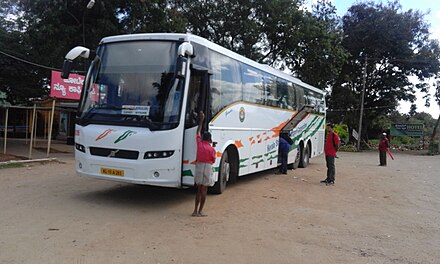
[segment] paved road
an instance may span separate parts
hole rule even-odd
[[[209,195],[206,206],[207,218],[190,217],[193,207],[194,191],[147,187],[78,177],[73,170],[73,158],[63,157],[64,162],[0,170],[0,263],[234,263],[440,263],[440,231],[440,156],[433,157],[395,153],[396,159],[385,168],[377,166],[378,154],[372,153],[341,153],[337,163],[336,186],[326,187],[319,183],[326,173],[323,156],[314,159],[308,168],[291,171],[285,176],[266,172],[243,178],[221,195]]]

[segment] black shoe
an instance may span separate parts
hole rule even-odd
[[[326,182],[327,187],[329,185],[334,185],[334,181],[330,181]]]
[[[320,183],[326,183],[327,184],[328,183],[327,179],[320,181]]]

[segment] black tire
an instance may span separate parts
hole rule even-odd
[[[298,148],[294,163],[288,164],[288,169],[297,169],[299,166],[300,161],[301,157],[301,147],[298,146]]]
[[[223,193],[226,188],[227,181],[229,180],[230,174],[230,167],[228,153],[229,152],[225,151],[222,156],[219,166],[218,179],[216,183],[209,189],[210,193],[217,194],[219,194]]]
[[[303,151],[302,152],[300,161],[299,166],[301,168],[306,168],[308,166],[309,162],[309,151],[310,153],[309,145],[306,145]]]

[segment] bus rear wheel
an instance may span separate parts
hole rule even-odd
[[[306,168],[308,166],[309,162],[309,157],[310,149],[308,144],[307,144],[302,152],[302,153],[299,165],[300,168]]]
[[[298,147],[294,163],[290,164],[288,164],[288,169],[297,169],[299,165],[301,157],[301,151],[302,151],[301,147],[298,146]]]
[[[230,176],[231,170],[229,160],[228,153],[229,152],[225,151],[222,156],[221,160],[220,161],[218,175],[218,179],[216,183],[210,188],[210,192],[214,194],[221,194],[226,188],[227,181],[228,181]]]

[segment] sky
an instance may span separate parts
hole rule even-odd
[[[402,11],[406,11],[410,9],[418,10],[425,14],[425,20],[430,24],[431,38],[436,39],[440,41],[440,0],[399,0],[402,7]],[[433,96],[431,96],[431,106],[428,108],[424,106],[425,100],[422,98],[423,94],[421,93],[417,95],[418,98],[416,102],[418,112],[423,112],[430,113],[434,118],[438,118],[440,111],[439,107]],[[331,0],[333,4],[337,10],[337,14],[342,17],[353,4],[365,2],[369,2],[371,1],[359,0]],[[398,110],[403,113],[408,113],[410,108],[411,103],[407,102],[401,102]],[[378,3],[387,3],[388,1],[373,0]],[[430,93],[433,94],[434,92],[434,87],[431,87]],[[317,1],[315,0],[308,0],[310,4]],[[410,79],[416,80],[416,78],[412,78]]]

